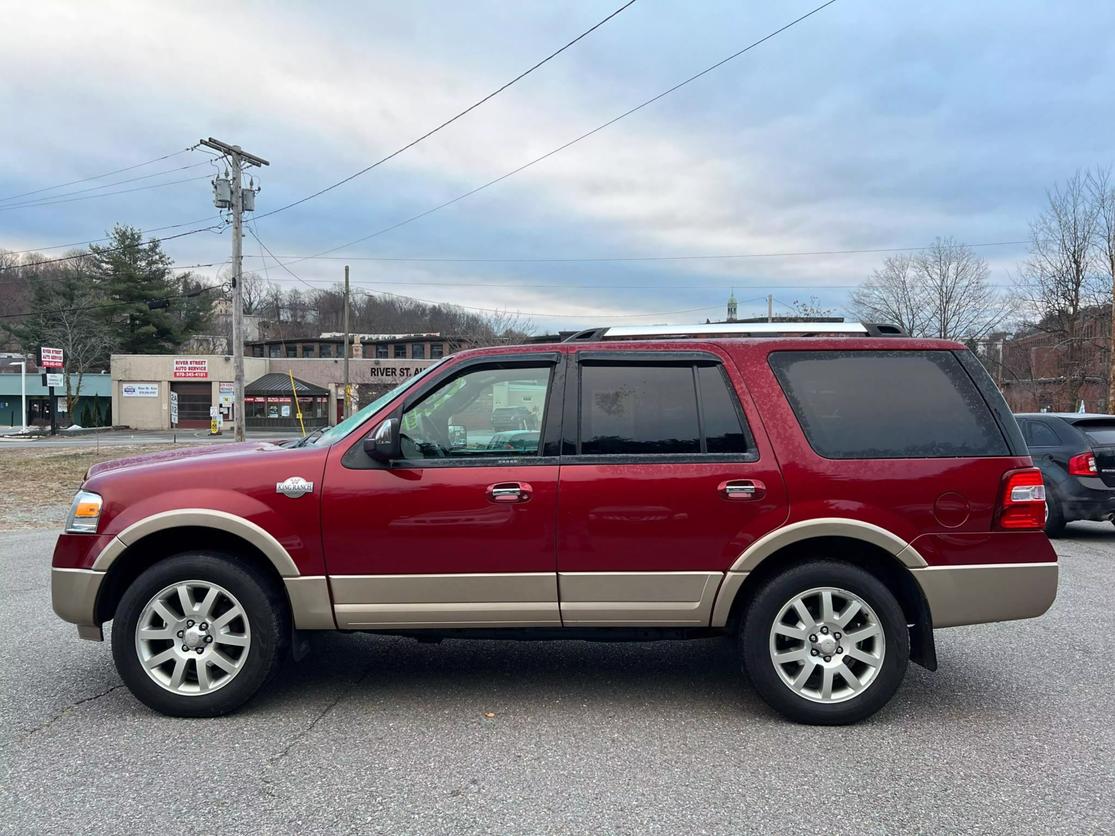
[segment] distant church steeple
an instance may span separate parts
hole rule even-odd
[[[734,287],[728,299],[727,306],[727,322],[733,322],[737,321],[737,301],[734,295]]]

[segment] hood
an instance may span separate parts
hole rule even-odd
[[[135,467],[207,457],[215,458],[258,451],[281,449],[269,442],[252,441],[209,445],[183,448],[172,448],[167,450],[125,457],[94,464],[87,471],[83,481],[113,471]]]

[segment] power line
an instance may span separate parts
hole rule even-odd
[[[357,178],[408,150],[466,115],[501,93],[574,45],[632,5],[637,0],[628,1],[591,27],[517,76],[436,127],[368,166],[326,187],[293,202],[257,216],[257,220],[262,219],[294,207],[313,199]]]
[[[12,255],[20,255],[88,245],[105,241],[111,240],[113,236],[106,236],[101,238],[69,243],[28,249],[20,251],[5,251]],[[155,232],[195,225],[204,221],[211,220],[211,215],[201,218],[175,224],[138,230],[140,234]]]
[[[211,285],[186,293],[159,297],[149,300],[138,300],[127,302],[117,302],[94,305],[63,308],[46,311],[27,311],[19,313],[0,315],[4,319],[38,316],[47,317],[62,313],[80,312],[139,305],[141,304],[148,305],[152,302],[164,302],[175,299],[190,298],[198,296],[203,293],[221,289],[226,289],[224,285]]]
[[[554,257],[404,257],[370,256],[294,255],[282,255],[277,258],[290,259],[292,263],[309,260],[331,260],[415,263],[610,263],[637,262],[665,262],[695,260],[719,260],[867,254],[925,251],[933,249],[934,245],[923,246],[803,251],[784,251],[726,254],[688,254],[669,256],[598,256]],[[1031,243],[1027,240],[980,242],[961,245],[972,248],[1024,245]],[[254,255],[245,257],[258,258]]]
[[[100,185],[54,195],[44,198],[17,204],[9,204],[0,206],[0,208],[17,208],[44,205],[55,200],[75,195],[85,194],[103,189],[140,181],[195,168],[204,165],[211,165],[210,160],[204,160],[200,162],[139,176]],[[5,202],[0,200],[0,204]]]
[[[104,178],[129,171],[169,159],[191,151],[191,148],[187,148],[130,166],[78,179],[55,185],[17,194],[10,195],[0,198],[0,202],[36,194],[81,183]]]
[[[251,223],[248,228],[249,233],[254,237],[259,244],[275,262],[278,266],[282,267],[285,271],[298,281],[310,288],[312,290],[317,290],[310,283],[297,274],[286,265],[278,260],[259,236],[254,223]],[[264,259],[263,264],[266,270],[266,260]]]
[[[577,318],[597,315],[588,313],[566,313],[511,311],[506,309],[479,307],[426,299],[381,290],[373,291],[361,290],[362,294],[367,296],[382,295],[430,305],[451,307],[471,311],[496,314],[513,313],[524,316],[547,318]],[[608,315],[611,318],[634,318],[652,316],[662,316],[718,309],[719,306],[706,305],[694,308],[673,311],[633,314]],[[275,262],[294,278],[314,291],[318,290],[311,283],[304,279],[275,257],[271,251],[258,235],[253,227],[249,227],[249,231],[261,246]]]
[[[39,202],[37,203],[0,206],[0,211],[23,208],[32,208],[49,206],[101,198],[114,195],[124,194],[202,180],[209,179],[209,174],[198,177],[192,177],[155,184],[107,192],[79,197]]]
[[[370,286],[389,285],[424,286],[458,288],[480,287],[513,288],[593,289],[712,290],[748,289],[755,290],[817,290],[852,289],[860,287],[863,283],[853,284],[752,284],[737,282],[718,284],[687,284],[672,288],[668,283],[646,284],[607,284],[596,282],[588,284],[554,283],[500,282],[415,281],[411,280],[377,280],[368,281],[353,280],[353,284],[365,284]],[[301,279],[304,284],[333,285],[339,280],[327,279]],[[989,287],[1004,288],[1014,288],[1014,283],[988,283]],[[199,267],[213,265],[193,265]]]
[[[524,311],[501,308],[490,308],[471,306],[425,299],[380,290],[376,291],[360,290],[362,294],[366,296],[384,295],[436,306],[458,308],[466,310],[486,313],[505,314],[512,313],[523,316],[550,318],[583,318],[587,317],[632,318],[655,316],[664,316],[702,311],[719,310],[721,305],[709,305],[680,310],[634,314],[599,314],[588,312],[569,312],[561,313]]]
[[[173,235],[150,239],[137,245],[125,245],[103,249],[103,253],[110,253],[128,249],[133,246],[144,247],[207,231],[216,231],[224,228],[215,224],[205,227],[191,230]],[[83,252],[67,256],[23,264],[18,264],[7,266],[0,266],[0,272],[21,269],[29,269],[35,267],[90,257],[91,253]]]
[[[559,153],[674,92],[775,37],[838,1],[828,1],[741,49],[647,100],[609,120],[595,128],[508,172],[460,195],[399,222],[357,239],[317,253],[313,257],[323,256],[390,232],[456,203],[509,178]]]

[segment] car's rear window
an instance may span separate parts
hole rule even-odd
[[[1096,422],[1094,423],[1085,423],[1081,422],[1074,425],[1079,429],[1083,431],[1091,443],[1098,445],[1115,445],[1115,422],[1105,423]]]
[[[812,448],[822,456],[835,459],[937,458],[1010,455],[1008,445],[982,395],[953,352],[947,351],[787,351],[771,353],[769,361]]]

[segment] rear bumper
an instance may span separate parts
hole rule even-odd
[[[87,569],[51,568],[51,585],[52,605],[56,614],[65,621],[78,625],[81,638],[100,639],[100,624],[96,617],[96,601],[105,573]]]
[[[1115,512],[1115,488],[1108,487],[1099,477],[1070,477],[1052,486],[1061,504],[1066,521],[1079,520],[1090,520],[1101,521],[1110,518]]]
[[[935,628],[1003,621],[1036,617],[1046,613],[1056,597],[1058,578],[1058,563],[1044,563],[1013,563],[937,566],[911,570],[926,598]]]

